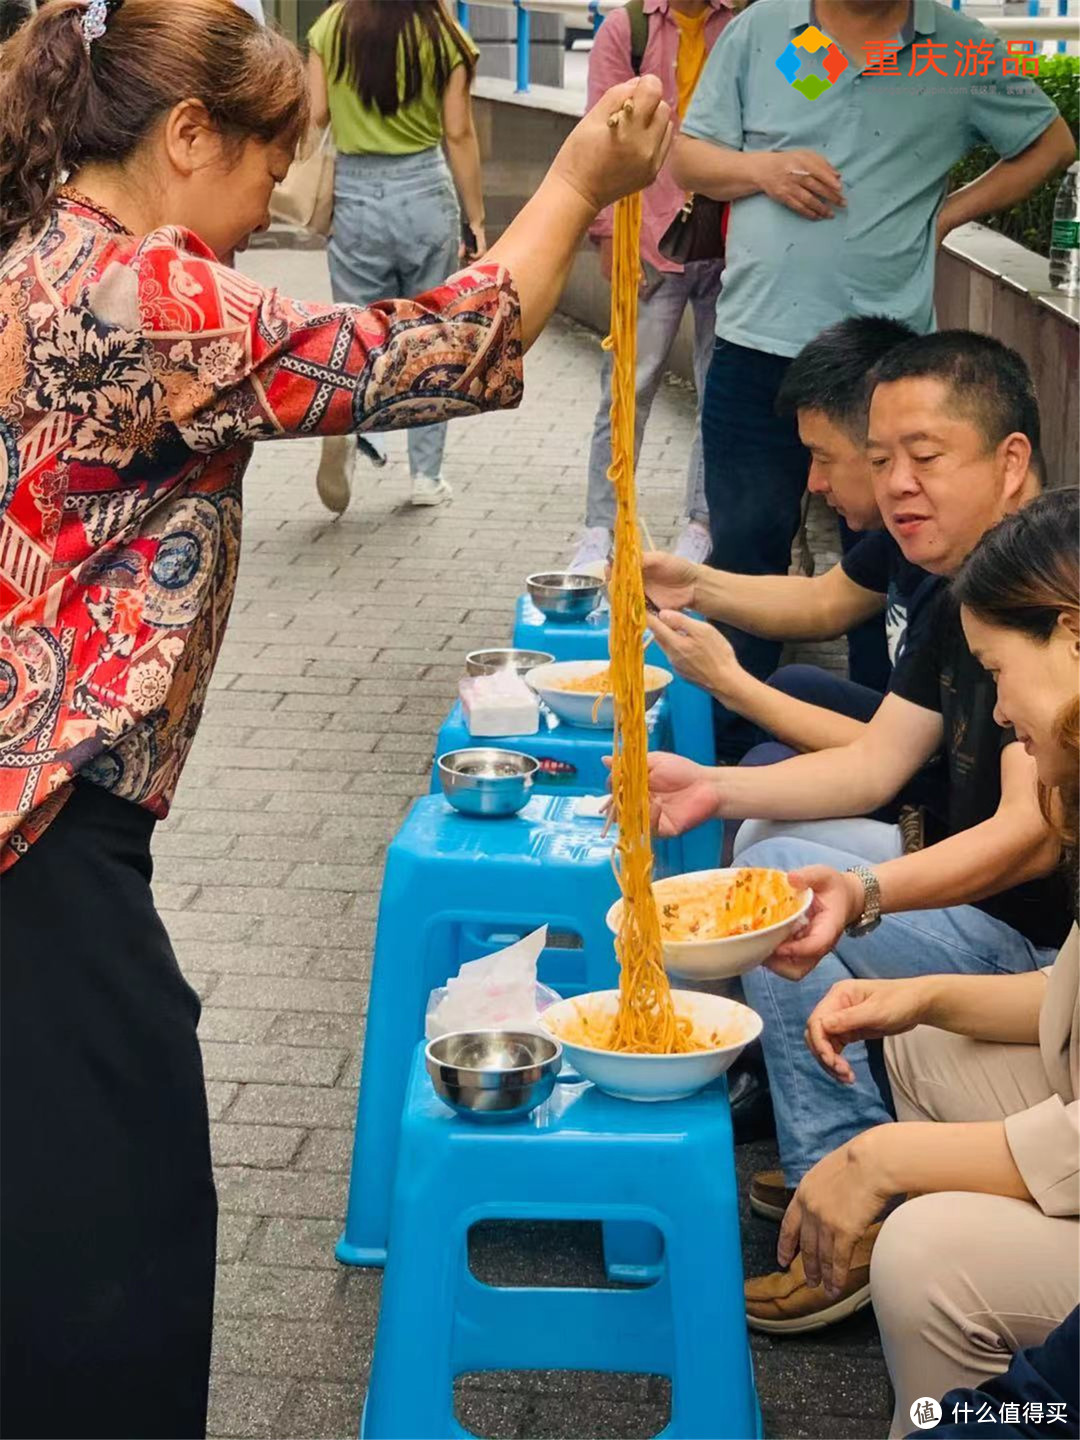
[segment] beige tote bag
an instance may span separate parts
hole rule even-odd
[[[273,191],[270,207],[272,221],[301,228],[310,233],[326,237],[330,234],[333,212],[334,149],[331,130],[329,126],[310,132],[285,178]]]

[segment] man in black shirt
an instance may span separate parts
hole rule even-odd
[[[666,612],[652,626],[656,638],[680,673],[709,690],[721,704],[748,724],[724,729],[732,745],[721,759],[733,760],[765,731],[791,749],[770,751],[767,759],[843,744],[854,738],[880,705],[882,693],[814,666],[787,666],[765,683],[743,670],[727,637],[712,625],[671,612],[693,609],[713,620],[765,639],[788,641],[830,640],[884,617],[890,664],[902,650],[906,630],[940,582],[906,560],[893,538],[882,529],[865,447],[868,374],[890,350],[914,334],[906,325],[881,317],[852,317],[826,329],[791,362],[778,398],[778,409],[796,417],[802,442],[811,455],[808,490],[821,496],[860,538],[831,569],[814,577],[745,575],[723,572],[660,552],[645,555],[643,566],[646,592]]]
[[[1054,874],[1058,845],[1039,808],[1033,759],[993,721],[994,686],[969,653],[950,594],[943,589],[906,647],[880,710],[854,742],[766,767],[709,770],[675,756],[649,757],[654,823],[660,835],[676,834],[707,818],[755,816],[784,820],[786,831],[752,845],[739,855],[743,864],[809,872],[803,883],[818,885],[809,934],[787,944],[767,967],[742,977],[747,999],[765,1018],[764,1043],[784,1175],[756,1176],[750,1202],[763,1213],[782,1211],[785,1195],[818,1160],[863,1131],[890,1119],[861,1044],[845,1052],[855,1071],[854,1084],[841,1086],[819,1068],[802,1041],[808,1014],[836,981],[854,976],[885,978],[947,972],[1017,972],[1050,964],[1070,924],[1065,886]],[[906,342],[889,353],[874,372],[867,447],[881,516],[908,560],[940,576],[953,575],[984,532],[1040,493],[1039,414],[1029,373],[1021,357],[987,336],[946,331]],[[867,1303],[870,1237],[842,1295],[829,1297],[791,1271],[747,1282],[748,1319],[754,1327],[785,1332],[819,1328]],[[947,800],[942,838],[916,854],[903,855],[895,826],[826,817],[865,816],[892,795],[941,747],[947,764]],[[825,821],[793,833],[791,822]]]

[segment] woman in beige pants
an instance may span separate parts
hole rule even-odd
[[[889,1202],[909,1196],[880,1227],[871,1264],[871,1292],[897,1401],[891,1435],[910,1434],[912,1402],[1006,1371],[1016,1349],[1040,1343],[1080,1299],[1080,1018],[1077,1011],[1080,946],[1075,925],[1052,968],[1002,976],[935,975],[894,981],[847,980],[834,987],[809,1017],[806,1040],[822,1065],[844,1084],[853,1076],[841,1052],[848,1041],[887,1036],[886,1060],[900,1123],[870,1129],[824,1159],[805,1176],[783,1219],[778,1256],[785,1266],[800,1251],[808,1280],[838,1291],[844,1283],[856,1241]],[[979,544],[955,583],[969,646],[998,682],[997,721],[1012,726],[1036,762],[1044,811],[1057,824],[1074,871],[1078,812],[1080,605],[1076,535],[1080,516],[1075,489],[1050,493],[1004,521]]]

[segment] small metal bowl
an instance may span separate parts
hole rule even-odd
[[[491,818],[511,816],[518,813],[528,801],[533,787],[533,778],[539,762],[531,756],[514,751],[488,747],[477,747],[452,751],[437,758],[438,772],[444,794],[449,803],[464,814]]]
[[[551,1095],[562,1060],[562,1045],[552,1037],[527,1031],[505,1030],[454,1031],[428,1043],[425,1054],[427,1070],[438,1097],[459,1115],[480,1123],[505,1122],[520,1119],[532,1112]]]
[[[512,648],[475,650],[466,656],[466,674],[472,676],[492,674],[505,669],[509,669],[520,675],[540,664],[551,663],[555,656],[544,652]]]
[[[547,617],[564,621],[584,620],[599,604],[605,581],[592,576],[570,572],[544,572],[528,576],[526,580],[527,589],[534,605]]]

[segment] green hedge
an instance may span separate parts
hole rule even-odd
[[[1025,200],[1009,209],[984,218],[981,222],[1034,251],[1048,256],[1054,203],[1060,180],[1059,176],[1038,188]],[[1040,56],[1040,73],[1036,81],[1054,102],[1069,125],[1075,140],[1078,134],[1078,87],[1080,83],[1080,57],[1066,55]],[[950,189],[956,189],[970,182],[992,165],[999,158],[990,147],[979,147],[952,170]]]

